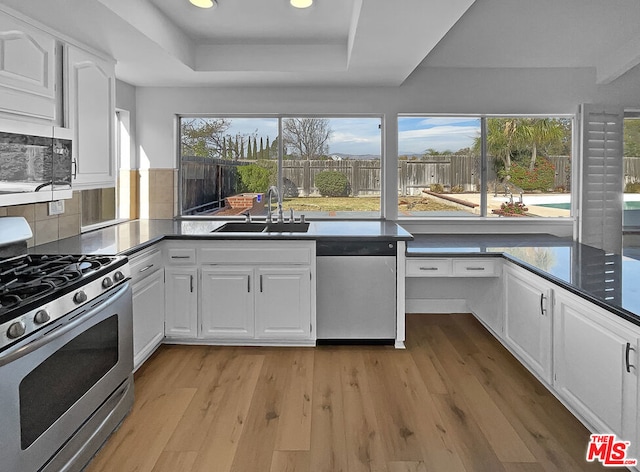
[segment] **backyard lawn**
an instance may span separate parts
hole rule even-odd
[[[328,212],[335,211],[379,211],[380,207],[380,197],[297,197],[295,198],[285,198],[283,202],[283,209],[288,211],[291,207],[295,212],[314,211]],[[414,196],[416,197],[400,197],[399,210],[433,211],[455,211],[459,210],[457,207],[443,203],[427,197]]]

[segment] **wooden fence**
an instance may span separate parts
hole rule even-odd
[[[238,180],[237,167],[249,163],[234,161],[190,156],[182,158],[181,169],[182,186],[181,187],[183,216],[221,207],[225,197],[235,194],[238,190]]]
[[[341,161],[321,160],[302,161],[292,160],[284,160],[283,165],[283,178],[288,185],[297,187],[301,195],[311,195],[317,193],[317,189],[313,185],[317,174],[324,171],[337,171],[346,175],[351,187],[351,195],[379,195],[381,186],[380,160],[345,160]]]
[[[433,156],[419,160],[399,160],[398,165],[398,189],[401,195],[419,193],[421,189],[437,183],[449,189],[457,187],[466,192],[475,192],[479,190],[480,166],[479,158],[474,156],[446,155],[448,156]],[[297,188],[300,195],[316,195],[318,190],[314,187],[315,176],[321,171],[337,171],[345,174],[351,186],[351,195],[379,195],[381,186],[380,160],[345,160],[341,161],[323,160],[300,161],[296,160],[284,160],[283,165],[283,177],[285,181],[285,188]],[[190,209],[212,202],[220,202],[226,197],[238,192],[237,166],[251,164],[251,162],[189,157],[182,160],[182,186],[183,208]],[[571,165],[569,156],[553,156],[549,158],[556,168],[554,188],[569,191],[571,183]],[[640,158],[632,157],[624,157],[625,182],[640,181]],[[490,190],[497,179],[494,169],[489,164],[488,175],[488,183]]]

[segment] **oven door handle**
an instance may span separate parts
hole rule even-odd
[[[98,314],[117,301],[122,298],[129,288],[129,282],[125,282],[120,288],[101,303],[91,308],[88,312],[82,313],[65,324],[53,329],[52,331],[38,338],[14,351],[7,354],[0,354],[0,367],[25,356],[43,346],[60,337]]]

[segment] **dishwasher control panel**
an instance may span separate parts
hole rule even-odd
[[[318,240],[316,243],[316,256],[396,256],[396,241],[369,241],[335,240]]]

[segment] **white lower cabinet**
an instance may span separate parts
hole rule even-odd
[[[197,338],[198,328],[198,294],[197,289],[198,271],[196,267],[186,266],[175,266],[165,268],[165,284],[166,288],[165,305],[166,312],[165,319],[165,336],[172,338]]]
[[[556,311],[554,315],[554,388],[570,407],[592,427],[593,432],[605,434],[615,433],[619,439],[631,442],[631,447],[636,449],[628,457],[639,457],[637,424],[638,404],[638,372],[640,328],[622,319],[617,319],[604,310],[565,291],[559,291],[556,296]]]
[[[201,273],[202,280],[201,313],[203,338],[238,339],[250,339],[254,337],[254,297],[255,289],[253,285],[254,277],[254,269],[249,267],[219,266],[203,267]]]
[[[258,290],[256,294],[256,336],[260,338],[291,339],[308,339],[311,335],[311,273],[309,267],[277,267],[272,268],[260,268],[256,270]]]
[[[312,328],[315,318],[315,241],[263,241],[221,240],[202,242],[171,242],[166,249],[167,258],[166,281],[166,336],[169,340],[195,342],[200,340],[216,344],[286,344],[315,345],[315,334]]]
[[[132,297],[133,309],[133,338],[134,370],[138,368],[155,350],[162,342],[164,338],[165,308],[165,301],[164,270],[161,250],[155,247],[130,257]]]
[[[133,287],[133,327],[134,369],[137,369],[164,339],[164,326],[165,318],[164,295],[165,291],[164,282],[164,274],[163,270],[158,270]]]
[[[552,361],[552,308],[553,285],[542,278],[528,271],[512,265],[506,265],[504,269],[504,301],[505,305],[504,336],[505,341],[516,355],[531,369],[549,384],[551,383]]]

